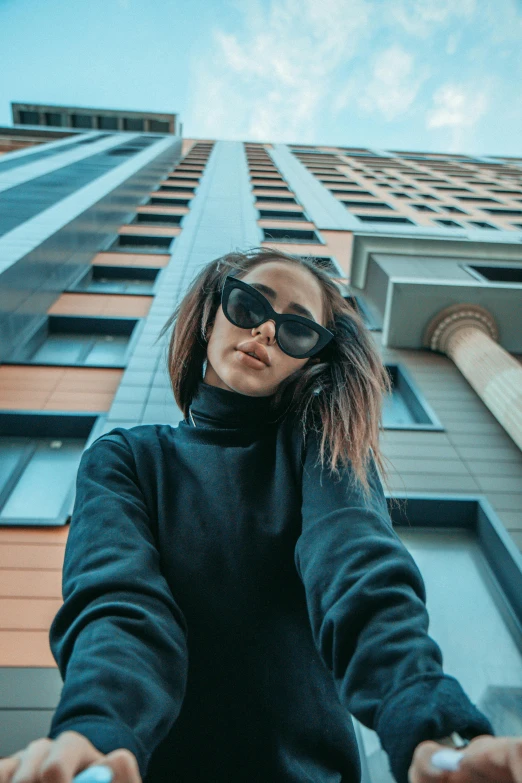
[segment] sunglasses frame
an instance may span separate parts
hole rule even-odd
[[[295,358],[308,358],[320,352],[334,337],[333,333],[310,319],[302,316],[291,314],[280,314],[275,311],[266,297],[249,284],[231,275],[227,275],[222,288],[221,303],[224,315],[229,321],[240,328],[252,329],[268,320],[274,320],[276,325],[275,337],[279,348],[286,354]],[[228,314],[228,301],[230,294],[234,288],[240,288],[255,298],[263,307],[265,311],[260,321],[252,326],[246,327],[236,324]],[[312,349],[302,355],[296,356],[285,350],[280,343],[278,337],[280,325],[288,321],[297,322],[310,328],[319,335],[319,339]]]

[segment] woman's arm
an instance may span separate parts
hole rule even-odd
[[[489,721],[471,702],[456,679],[443,673],[441,649],[428,634],[429,617],[427,612],[425,585],[414,560],[393,529],[382,486],[373,457],[370,466],[371,499],[365,502],[361,491],[349,488],[350,471],[344,470],[341,479],[331,478],[327,467],[315,466],[319,444],[318,436],[311,431],[306,444],[302,485],[302,531],[295,548],[295,563],[305,588],[309,615],[315,644],[324,662],[332,673],[342,703],[364,726],[376,731],[389,758],[391,769],[398,783],[408,783],[407,774],[415,748],[422,741],[446,736],[457,730],[467,737],[494,733]]]
[[[168,733],[179,714],[186,687],[188,661],[186,621],[160,569],[160,562],[144,498],[136,475],[133,455],[123,430],[114,430],[95,441],[83,454],[77,476],[75,504],[66,546],[62,585],[64,601],[50,627],[50,646],[64,682],[60,702],[55,712],[48,737],[52,740],[65,730],[76,731],[89,739],[96,748],[106,754],[118,748],[127,748],[136,756],[143,779],[151,754]]]

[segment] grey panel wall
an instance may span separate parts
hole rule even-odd
[[[522,552],[522,453],[449,358],[427,351],[381,349],[384,362],[399,362],[405,366],[441,421],[446,431],[438,433],[403,431],[384,431],[380,437],[384,452],[394,465],[387,464],[390,471],[390,485],[392,492],[439,493],[445,495],[464,494],[483,495],[488,499],[518,547]],[[374,339],[380,340],[380,333],[373,333]]]
[[[103,197],[3,272],[0,278],[0,361],[8,360],[18,345],[38,327],[49,308],[65,288],[72,284],[89,265],[94,254],[105,246],[109,237],[117,232],[120,226],[134,210],[138,202],[181,157],[181,140],[175,136],[168,147]],[[122,164],[129,159],[123,157]]]

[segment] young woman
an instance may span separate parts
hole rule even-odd
[[[378,733],[397,783],[492,781],[522,781],[518,749],[509,738],[495,738],[489,720],[472,704],[456,680],[443,672],[441,650],[428,634],[425,588],[420,572],[392,526],[378,471],[384,472],[378,439],[382,397],[389,388],[388,376],[363,321],[334,284],[313,262],[264,248],[227,255],[208,264],[195,279],[162,334],[172,327],[168,363],[175,399],[185,418],[176,428],[159,424],[115,429],[95,440],[82,456],[63,572],[64,602],[51,625],[50,644],[65,684],[48,736],[0,763],[0,783],[68,783],[79,771],[102,764],[110,768],[117,783],[359,783],[360,761],[350,713]],[[460,772],[437,773],[429,762],[440,741],[456,730],[469,739]]]

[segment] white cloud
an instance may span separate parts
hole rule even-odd
[[[415,67],[415,63],[413,55],[398,46],[393,46],[378,55],[374,65],[372,78],[364,92],[358,99],[358,103],[366,112],[379,112],[390,122],[406,112],[415,100],[420,87],[429,75],[427,69]]]
[[[474,16],[476,9],[476,0],[392,0],[389,6],[392,16],[407,33],[420,37],[428,37],[434,30],[435,26],[447,24],[455,17],[462,19],[470,19]]]
[[[450,142],[452,151],[463,149],[465,142],[469,142],[469,136],[480,119],[486,112],[489,102],[488,94],[489,90],[487,86],[479,93],[475,87],[467,87],[457,84],[447,83],[436,90],[433,96],[433,108],[428,111],[426,117],[426,125],[427,129],[447,128],[450,130]]]
[[[199,136],[210,135],[223,138],[266,139],[277,141],[309,141],[315,139],[315,130],[322,113],[330,111],[330,105],[336,94],[334,86],[340,68],[350,62],[363,45],[370,29],[369,18],[370,0],[273,0],[267,10],[254,0],[236,5],[238,12],[243,14],[241,35],[216,28],[213,33],[213,49],[207,60],[196,65],[191,92],[192,99],[185,124],[195,127]],[[216,94],[220,95],[225,111],[216,106]],[[211,103],[217,111],[208,110]]]
[[[460,33],[453,33],[448,36],[446,44],[446,54],[452,55],[456,53],[458,45],[460,38]]]

